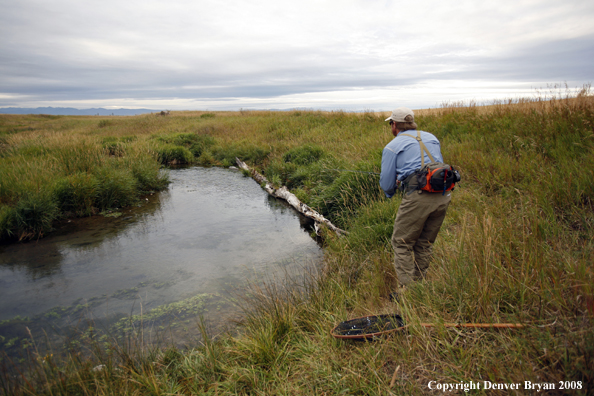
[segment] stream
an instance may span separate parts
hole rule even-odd
[[[321,262],[323,251],[312,237],[311,223],[283,202],[270,197],[259,185],[239,172],[226,169],[193,167],[169,170],[171,183],[168,189],[142,198],[141,204],[102,216],[64,221],[47,237],[31,242],[0,246],[0,351],[16,359],[29,349],[44,344],[44,352],[79,347],[86,342],[114,342],[150,330],[155,338],[160,331],[171,342],[182,345],[194,342],[199,335],[198,324],[200,318],[212,328],[224,329],[240,314],[235,301],[242,301],[249,292],[248,285],[264,282],[282,282],[288,279],[298,279],[306,268]]]

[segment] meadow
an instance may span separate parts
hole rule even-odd
[[[0,388],[7,394],[88,395],[94,394],[331,395],[426,394],[429,382],[551,383],[557,386],[552,394],[568,394],[559,387],[567,381],[572,395],[594,393],[594,232],[594,98],[587,86],[575,92],[555,91],[530,98],[495,103],[487,108],[457,103],[417,114],[417,125],[440,138],[444,160],[463,174],[434,248],[434,257],[427,279],[410,287],[397,303],[388,298],[396,286],[390,237],[400,198],[386,199],[379,187],[377,176],[340,170],[380,172],[381,150],[392,139],[384,114],[304,111],[174,112],[167,116],[151,115],[128,117],[0,116],[0,238],[6,243],[43,237],[61,219],[99,214],[133,204],[145,193],[166,188],[168,181],[163,165],[231,166],[236,156],[262,172],[274,185],[286,185],[303,201],[350,233],[341,237],[322,229],[326,253],[322,270],[308,270],[304,281],[287,280],[288,287],[270,283],[244,296],[245,316],[234,333],[211,335],[203,324],[203,344],[183,350],[171,346],[147,347],[131,342],[102,350],[91,345],[62,357],[38,354],[32,341],[26,375],[4,358],[0,363]],[[408,331],[371,342],[344,342],[328,335],[335,324],[354,317],[399,312],[409,326]],[[496,330],[444,328],[443,322],[476,323],[523,323],[526,328]],[[419,326],[423,321],[437,324],[432,330]]]

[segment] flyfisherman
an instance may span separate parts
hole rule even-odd
[[[389,121],[394,139],[383,148],[381,168],[380,185],[388,198],[392,197],[398,189],[404,193],[395,221],[391,241],[395,254],[395,268],[399,283],[403,286],[424,278],[431,259],[432,247],[446,214],[451,198],[450,193],[451,187],[443,188],[443,191],[431,192],[421,188],[424,183],[419,174],[426,178],[427,172],[422,173],[421,167],[426,171],[425,164],[443,163],[439,140],[431,133],[417,130],[413,111],[403,106],[394,110],[385,121]]]

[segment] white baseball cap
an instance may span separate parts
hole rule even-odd
[[[396,122],[414,122],[414,113],[411,109],[404,107],[400,107],[393,110],[391,116],[384,121],[387,121],[392,120]]]

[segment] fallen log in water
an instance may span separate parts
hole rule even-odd
[[[283,186],[276,190],[263,175],[254,170],[249,168],[247,164],[242,161],[238,158],[236,158],[236,162],[239,167],[249,172],[254,180],[256,180],[268,193],[274,197],[284,199],[295,209],[307,217],[314,220],[314,227],[317,235],[319,232],[319,225],[323,224],[339,235],[346,234],[347,232],[333,225],[330,221],[307,205],[303,203],[284,186]]]

